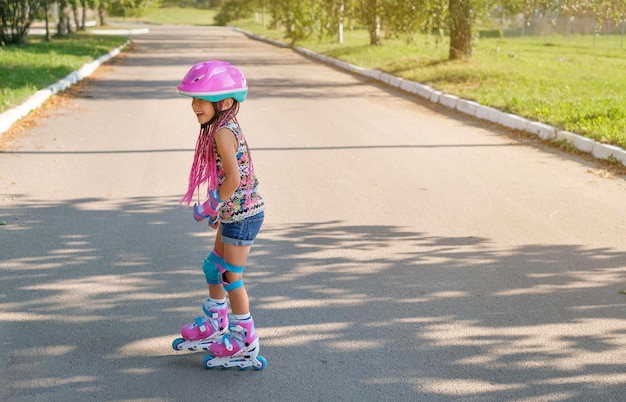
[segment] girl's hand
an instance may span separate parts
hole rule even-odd
[[[211,219],[209,220],[217,219],[219,209],[222,204],[217,190],[213,190],[209,192],[207,201],[200,205],[194,203],[193,211],[193,215],[195,220],[199,222],[205,219]]]
[[[219,223],[220,223],[218,216],[213,217],[209,218],[207,222],[209,227],[216,229],[219,227]]]

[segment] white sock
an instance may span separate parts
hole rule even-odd
[[[226,302],[226,298],[219,299],[215,299],[208,297],[210,298],[208,298],[210,302],[214,303],[219,305],[227,303]]]
[[[251,319],[251,317],[250,313],[245,313],[247,314],[239,315],[233,314],[233,317],[238,321],[243,321]]]

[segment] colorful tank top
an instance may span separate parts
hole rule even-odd
[[[233,132],[238,141],[237,160],[239,168],[240,180],[239,186],[228,200],[225,200],[220,210],[220,222],[225,223],[232,223],[242,221],[263,211],[265,206],[262,197],[257,191],[258,181],[255,174],[250,175],[250,161],[248,148],[244,137],[238,124],[233,121],[230,121],[223,126]],[[218,154],[216,161],[217,167],[218,182],[221,185],[225,179],[225,172],[224,172],[221,159]]]

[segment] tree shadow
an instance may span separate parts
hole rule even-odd
[[[581,400],[618,398],[626,389],[623,361],[626,356],[624,298],[618,291],[626,276],[626,251],[566,244],[548,246],[530,244],[501,249],[486,238],[433,236],[410,227],[386,225],[348,225],[341,221],[283,224],[267,222],[253,250],[246,272],[246,281],[268,368],[256,373],[217,371],[208,372],[201,367],[202,353],[173,352],[170,345],[180,326],[194,317],[206,292],[200,265],[213,238],[187,215],[189,211],[177,206],[178,196],[116,200],[94,198],[55,202],[30,202],[16,195],[11,207],[0,207],[2,256],[0,263],[0,329],[2,352],[0,367],[1,400],[183,400],[182,390],[206,389],[236,399],[268,400],[273,394],[285,400],[326,400],[348,395],[355,400]],[[172,386],[172,395],[161,395],[163,382]]]

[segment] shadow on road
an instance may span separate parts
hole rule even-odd
[[[2,256],[0,264],[0,319],[2,400],[178,400],[180,390],[202,381],[208,390],[234,399],[269,400],[273,394],[303,400],[333,400],[338,388],[360,400],[512,400],[517,398],[571,400],[602,399],[602,395],[618,395],[626,389],[623,296],[618,292],[626,277],[626,252],[566,244],[549,247],[531,244],[497,250],[487,238],[439,238],[409,227],[387,226],[346,226],[341,221],[284,225],[272,225],[270,217],[253,252],[245,276],[269,368],[261,372],[206,371],[201,366],[203,354],[176,353],[169,347],[180,326],[197,314],[205,293],[200,265],[211,241],[173,197],[121,199],[78,199],[66,202],[27,202],[21,210],[0,209]],[[154,384],[171,382],[171,395],[158,395]],[[390,358],[397,363],[393,368],[379,362]]]

